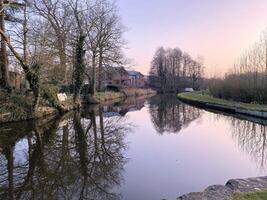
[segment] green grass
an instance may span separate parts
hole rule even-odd
[[[265,191],[262,191],[250,193],[243,194],[239,193],[235,194],[235,195],[233,199],[234,200],[267,200],[267,190],[263,190]]]
[[[177,96],[182,99],[194,101],[202,103],[208,103],[226,106],[232,108],[240,108],[249,110],[262,111],[267,111],[267,105],[253,104],[238,102],[221,99],[212,97],[207,91],[197,91],[199,92],[180,93]]]
[[[95,97],[95,99],[101,103],[105,102],[106,101],[118,99],[123,97],[123,94],[119,92],[97,92],[94,97]]]
[[[114,92],[110,91],[104,92],[96,92],[94,96],[95,99],[101,103],[108,101],[111,101],[121,99],[125,97],[125,94],[128,97],[136,97],[151,94],[156,94],[156,92],[150,89],[131,88],[129,88],[131,89],[127,88],[129,89],[124,90],[124,94],[123,92]]]

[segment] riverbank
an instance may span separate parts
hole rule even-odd
[[[128,89],[123,90],[120,92],[108,92],[110,91],[104,92],[97,92],[95,96],[95,99],[100,103],[104,103],[108,101],[120,101],[127,98],[132,97],[137,97],[151,95],[155,95],[156,93],[157,92],[151,89],[132,88],[130,88]]]
[[[233,113],[234,114],[236,113],[260,118],[267,119],[267,106],[258,104],[252,104],[237,102],[221,99],[215,98],[210,95],[205,91],[197,91],[199,92],[180,93],[177,95],[179,99],[185,102],[204,108],[209,108],[225,112]]]
[[[267,190],[265,190],[263,191],[254,192],[250,193],[240,194],[236,194],[233,200],[263,200],[267,199]]]
[[[12,93],[7,93],[2,90],[0,90],[0,123],[10,122],[14,122],[32,119],[36,119],[41,118],[56,112],[56,108],[51,107],[47,105],[42,101],[40,104],[41,105],[38,110],[37,114],[33,114],[32,109],[33,99],[31,95],[22,94],[14,92]]]
[[[15,93],[10,94],[0,91],[0,123],[15,122],[27,120],[39,119],[44,118],[48,116],[59,115],[59,111],[54,107],[50,106],[46,101],[42,99],[39,107],[37,113],[33,114],[31,108],[32,110],[32,104],[33,100],[32,96]],[[93,98],[97,101],[94,103],[101,104],[105,103],[110,102],[114,103],[122,101],[130,97],[138,97],[142,96],[153,95],[157,93],[150,89],[141,89],[135,88],[137,89],[127,89],[120,92],[105,92],[97,93]],[[72,102],[72,97],[68,96],[67,100],[60,103],[66,112],[76,109]],[[85,104],[91,104],[86,102],[82,102]]]
[[[202,192],[200,192],[190,193],[177,198],[177,200],[251,200],[255,199],[260,200],[266,199],[267,193],[266,188],[267,190],[267,177],[257,177],[259,178],[238,179],[234,179],[230,180],[224,185],[216,185],[210,186],[207,188]]]

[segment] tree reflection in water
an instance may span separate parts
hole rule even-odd
[[[231,126],[231,130],[233,139],[234,139],[239,147],[248,154],[249,154],[252,159],[257,163],[262,171],[266,171],[267,167],[267,147],[266,149],[267,138],[266,133],[267,135],[267,129],[266,127],[267,121],[259,119],[249,118],[249,120],[239,119],[235,117],[231,116],[230,116],[225,117],[224,115],[223,119],[224,118],[230,122]],[[217,115],[221,117],[223,116],[221,115]]]
[[[115,116],[107,118],[103,117],[103,107],[95,107],[86,111],[86,115],[79,113],[75,113],[57,120],[53,119],[49,120],[16,124],[8,124],[0,128],[0,190],[0,198],[3,199],[106,199],[120,199],[120,195],[116,193],[116,187],[121,184],[123,167],[127,160],[123,155],[126,146],[124,140],[125,133],[130,130],[130,127],[122,117]]]
[[[181,131],[181,129],[186,127],[193,121],[197,119],[203,114],[202,110],[182,103],[178,100],[176,96],[172,95],[168,95],[166,96],[162,95],[159,95],[152,97],[150,101],[150,110],[151,120],[153,123],[155,128],[159,134],[170,133],[177,133]]]

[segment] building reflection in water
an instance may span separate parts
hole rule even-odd
[[[0,127],[0,187],[0,199],[120,199],[120,194],[116,193],[116,187],[119,187],[122,181],[122,171],[127,160],[124,156],[124,152],[126,147],[124,139],[125,133],[130,131],[130,126],[121,116],[116,116],[104,118],[103,107],[95,107],[86,110],[86,114],[82,113],[77,113],[69,114],[60,119],[49,119],[33,122],[9,124]]]

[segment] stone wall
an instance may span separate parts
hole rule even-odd
[[[239,192],[240,193],[244,193],[253,192],[265,189],[267,189],[267,177],[257,177],[259,178],[238,179],[234,179],[230,180],[224,185],[216,185],[210,186],[207,188],[202,192],[190,193],[177,198],[177,200],[229,200],[233,199],[234,194]]]

